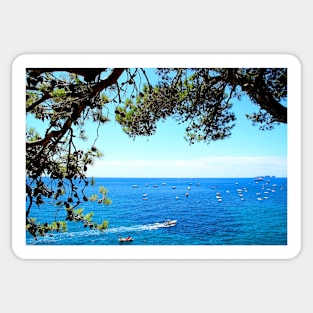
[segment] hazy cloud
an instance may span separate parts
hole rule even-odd
[[[90,168],[88,175],[102,177],[252,177],[260,175],[272,175],[280,177],[287,177],[287,159],[280,157],[265,156],[245,157],[230,157],[226,156],[222,157],[213,157],[206,157],[189,160],[103,160],[96,162],[95,166]]]

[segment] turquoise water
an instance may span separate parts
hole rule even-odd
[[[26,237],[26,244],[49,245],[120,245],[118,238],[122,237],[131,236],[134,240],[126,245],[287,245],[287,178],[265,177],[265,181],[256,181],[252,178],[218,178],[198,179],[152,178],[148,179],[136,178],[95,178],[96,186],[89,186],[85,193],[89,196],[98,192],[99,186],[105,186],[109,191],[108,196],[112,201],[112,205],[106,206],[92,202],[83,203],[85,213],[94,212],[93,220],[99,223],[103,220],[109,221],[109,228],[102,232],[85,228],[79,223],[68,223],[68,232],[50,235],[34,240],[27,232]],[[62,210],[56,214],[56,208],[51,204],[47,203],[39,208],[33,207],[30,216],[36,216],[38,221],[53,221],[55,217],[64,218],[65,214]],[[168,219],[178,220],[176,226],[170,227],[163,227],[163,222]]]

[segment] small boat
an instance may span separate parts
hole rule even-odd
[[[164,222],[164,226],[166,227],[175,226],[177,222],[177,220],[167,220]]]
[[[132,242],[133,240],[133,238],[129,236],[124,238],[123,237],[119,237],[119,241],[120,243],[127,242]]]

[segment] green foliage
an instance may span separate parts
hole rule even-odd
[[[26,230],[35,237],[55,231],[65,231],[67,222],[83,222],[84,227],[93,228],[92,213],[84,215],[82,209],[74,210],[79,204],[90,200],[84,192],[89,183],[86,175],[89,167],[104,155],[96,145],[96,139],[91,149],[83,150],[79,148],[79,140],[87,141],[88,137],[85,131],[86,121],[90,120],[100,126],[109,121],[105,105],[112,101],[104,94],[100,92],[104,89],[113,85],[125,69],[94,69],[75,69],[60,71],[55,71],[51,69],[26,69],[26,114],[44,122],[45,131],[40,135],[32,125],[27,125],[26,136],[26,188],[27,198],[26,221]],[[52,224],[45,223],[41,224],[31,215],[33,205],[41,206],[47,202],[54,203],[57,217],[59,210],[66,209],[66,219]],[[99,203],[110,203],[106,193]],[[101,73],[105,73],[104,78],[100,78]]]
[[[37,223],[35,218],[31,218],[27,221],[26,225],[26,229],[36,240],[38,236],[44,236],[52,232],[66,232],[67,230],[67,223],[64,221],[57,221],[53,222],[50,224],[46,223],[42,224],[38,222]]]
[[[89,199],[91,201],[96,201],[98,199],[98,195],[94,194],[90,196]]]
[[[108,189],[102,186],[99,187],[99,192],[104,196],[106,197],[108,193]]]
[[[103,106],[108,103],[112,101],[108,98],[110,97],[107,97],[103,92],[101,95],[101,106]]]
[[[99,225],[97,225],[97,227],[96,228],[101,231],[102,231],[108,228],[109,222],[107,221],[103,221],[103,223]]]
[[[92,220],[92,218],[94,214],[95,213],[91,212],[85,215],[85,217],[86,221],[91,222]]]
[[[62,100],[67,94],[65,90],[66,89],[61,89],[58,88],[54,89],[51,93],[51,95],[54,100],[54,101],[58,102]],[[41,86],[39,89],[41,91],[43,91],[47,88],[43,88],[48,86]]]
[[[172,69],[166,68],[157,70],[161,81],[154,88],[144,87],[142,92],[137,95],[135,103],[130,97],[121,105],[116,108],[116,121],[122,125],[124,131],[132,138],[143,135],[150,136],[156,132],[156,123],[170,117],[174,118],[179,123],[186,125],[185,139],[191,144],[200,141],[210,142],[227,138],[231,135],[231,131],[235,125],[236,116],[232,111],[232,99],[240,99],[244,96],[248,96],[252,101],[260,107],[260,112],[247,116],[255,124],[259,124],[261,129],[272,129],[276,123],[287,123],[287,108],[280,103],[287,98],[287,69],[259,68],[220,68]]]
[[[98,197],[98,195],[94,194],[89,197],[89,200],[92,201],[96,201],[100,204],[103,204],[108,205],[112,204],[112,200],[109,198],[108,197],[108,189],[102,186],[99,186],[99,193],[101,194],[101,198]]]
[[[108,198],[106,198],[105,200],[104,198],[103,204],[107,205],[111,205],[112,204],[112,200]]]

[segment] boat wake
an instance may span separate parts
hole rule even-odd
[[[142,225],[126,226],[120,226],[107,229],[103,231],[93,230],[87,230],[76,232],[69,232],[53,234],[42,237],[39,237],[36,241],[32,238],[26,242],[31,245],[46,244],[61,244],[61,242],[68,242],[70,243],[71,239],[75,239],[76,242],[79,237],[83,243],[87,237],[91,237],[89,238],[100,236],[128,233],[131,232],[138,232],[156,230],[162,228],[168,228],[169,226],[161,222],[157,222],[155,223]],[[69,244],[65,243],[63,244]]]
[[[142,225],[136,225],[128,227],[124,227],[122,226],[109,229],[108,229],[103,232],[108,233],[115,233],[130,232],[134,232],[150,230],[155,230],[160,228],[164,228],[169,227],[163,223],[155,222],[157,223]]]

